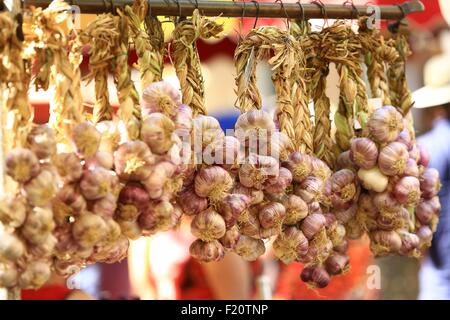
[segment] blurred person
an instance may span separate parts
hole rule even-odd
[[[442,207],[438,226],[428,253],[423,260],[419,274],[419,299],[450,299],[450,200],[449,196],[450,188],[450,123],[449,119],[450,113],[450,32],[446,31],[442,34],[441,39],[443,54],[431,58],[424,67],[424,80],[425,86],[414,93],[415,108],[420,109],[425,127],[429,131],[418,138],[418,142],[428,150],[431,159],[429,166],[438,170],[441,178],[442,187],[439,195]]]

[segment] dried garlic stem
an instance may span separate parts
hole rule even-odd
[[[367,17],[359,19],[359,33],[360,39],[365,55],[365,60],[368,70],[368,77],[371,89],[372,97],[375,98],[381,98],[383,105],[391,105],[391,101],[387,77],[386,76],[386,64],[392,64],[399,56],[395,49],[387,44],[378,29],[367,28]]]
[[[237,106],[241,114],[245,113],[253,109],[261,109],[262,105],[262,101],[260,93],[257,87],[256,72],[257,58],[259,51],[259,46],[262,41],[262,35],[260,35],[257,28],[257,30],[253,30],[239,43],[234,56],[236,71],[236,76],[235,81],[237,89],[236,90],[238,104]]]
[[[199,114],[206,115],[206,110],[204,104],[204,89],[203,78],[200,65],[200,61],[195,43],[200,38],[205,39],[212,38],[217,38],[223,30],[223,26],[216,23],[215,19],[201,17],[198,10],[196,8],[191,19],[185,20],[176,25],[173,35],[173,50],[174,64],[178,78],[180,82],[182,93],[183,103],[190,106],[194,112],[194,116]]]
[[[91,44],[89,65],[90,67],[90,73],[87,77],[89,81],[95,79],[95,96],[96,96],[93,113],[93,121],[96,123],[113,119],[113,110],[109,101],[108,80],[109,69],[114,57],[114,47],[117,42],[119,34],[115,28],[118,17],[115,17],[111,14],[101,14],[92,22],[91,22],[83,33],[82,38],[83,42]]]
[[[119,34],[118,41],[115,52],[114,63],[114,77],[116,86],[118,93],[118,97],[120,105],[119,112],[119,117],[126,125],[129,139],[134,140],[139,137],[141,117],[141,109],[139,103],[139,95],[131,78],[130,71],[128,65],[128,53],[129,49],[128,44],[128,36],[129,28],[127,19],[122,14],[119,19],[116,20],[117,24],[116,28]]]
[[[65,32],[60,28],[60,23],[68,18],[69,5],[62,1],[54,1],[51,6],[44,10],[37,8],[32,11],[32,17],[30,35],[35,36],[35,47],[38,57],[40,69],[35,81],[36,86],[39,88],[48,89],[49,85],[54,88],[54,96],[50,103],[50,115],[49,124],[55,131],[58,137],[61,141],[70,136],[70,132],[75,125],[83,120],[82,113],[82,107],[80,83],[78,67],[76,64],[80,62],[81,54],[76,52],[82,48],[74,42],[71,47],[72,51],[69,53],[67,49],[68,43]]]
[[[0,14],[0,83],[4,83],[6,88],[5,93],[2,93],[5,107],[2,111],[2,115],[4,119],[3,123],[8,134],[3,136],[3,146],[5,154],[14,147],[19,147],[24,145],[28,131],[29,131],[33,116],[32,108],[28,100],[28,90],[30,78],[27,72],[26,62],[23,56],[23,44],[21,40],[17,38],[16,30],[18,26],[17,22],[8,12]]]
[[[398,31],[394,36],[394,42],[392,43],[399,55],[397,59],[389,66],[387,76],[388,74],[388,80],[391,97],[392,105],[396,107],[404,116],[407,116],[413,104],[411,92],[408,87],[406,76],[406,61],[411,53],[408,42],[406,30],[402,30],[402,25]]]
[[[298,67],[299,75],[292,88],[292,102],[294,106],[294,126],[296,133],[296,139],[298,146],[296,150],[306,154],[310,154],[314,153],[313,132],[314,131],[309,108],[309,102],[311,97],[311,93],[308,89],[311,79],[311,71],[308,66],[308,62],[314,57],[313,43],[310,36],[310,24],[306,21],[294,21],[291,25],[290,33],[291,33],[299,43],[300,48],[303,53],[303,59],[299,53]]]
[[[355,136],[355,130],[361,129],[367,121],[368,101],[366,91],[365,84],[362,78],[362,69],[359,63],[361,52],[361,46],[357,37],[349,25],[342,21],[338,21],[334,25],[323,30],[326,40],[323,44],[324,58],[332,62],[336,63],[338,72],[340,77],[340,100],[338,109],[335,115],[335,122],[337,129],[336,136],[336,140],[339,153],[349,149],[351,138]]]
[[[162,49],[154,46],[155,42],[164,44],[164,35],[159,21],[154,17],[152,23],[153,28],[148,30],[148,35],[143,26],[143,20],[146,15],[147,10],[142,6],[136,11],[132,8],[126,5],[124,13],[129,22],[130,30],[138,58],[138,65],[141,77],[141,88],[143,89],[155,81],[160,81],[162,78],[162,68],[164,52],[164,45]],[[136,4],[143,1],[136,1]]]

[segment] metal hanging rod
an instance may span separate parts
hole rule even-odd
[[[167,16],[190,16],[195,8],[198,8],[202,15],[209,16],[238,17],[285,18],[318,18],[341,19],[353,19],[359,16],[369,16],[374,13],[373,8],[379,8],[380,19],[387,20],[399,20],[411,13],[424,11],[425,7],[421,1],[411,1],[398,5],[363,6],[347,4],[339,5],[322,5],[318,2],[314,3],[307,3],[300,5],[299,3],[261,2],[254,1],[248,2],[238,1],[228,2],[224,1],[166,0],[149,0],[152,15]],[[132,5],[134,0],[68,0],[67,3],[79,6],[81,13],[86,13],[95,14],[109,12],[114,12],[116,8],[121,8],[127,5]],[[49,0],[24,0],[25,6],[47,7],[51,1]]]

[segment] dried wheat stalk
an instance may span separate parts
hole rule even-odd
[[[204,91],[203,78],[197,49],[195,44],[198,39],[218,38],[220,34],[223,30],[223,26],[218,24],[214,18],[208,18],[200,16],[199,11],[194,9],[193,15],[191,19],[184,20],[177,24],[173,34],[173,50],[174,64],[178,78],[180,82],[182,93],[183,103],[191,107],[195,115],[200,114],[206,114],[206,110],[204,104]]]

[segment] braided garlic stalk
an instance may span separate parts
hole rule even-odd
[[[187,20],[181,21],[176,27],[174,31],[173,52],[175,69],[180,82],[182,91],[183,103],[190,106],[194,112],[194,116],[199,114],[203,115],[207,114],[204,105],[203,78],[200,66],[200,61],[196,47],[195,42],[199,39],[217,38],[219,34],[223,31],[223,26],[216,23],[215,20],[200,16],[199,11],[194,9],[192,18]]]
[[[388,84],[388,80],[386,74],[386,69],[387,65],[390,65],[399,58],[399,56],[395,49],[387,43],[379,31],[379,30],[367,27],[367,18],[361,18],[359,22],[359,33],[360,39],[365,55],[365,62],[368,69],[367,73],[373,98],[381,98],[383,105],[391,105],[391,101],[390,92]]]
[[[102,14],[96,18],[94,22],[89,25],[82,35],[82,41],[86,44],[91,43],[89,66],[90,64],[90,73],[87,78],[89,80],[95,79],[95,101],[93,113],[93,119],[94,123],[111,120],[113,119],[113,110],[109,100],[108,83],[108,76],[111,63],[113,60],[113,48],[117,43],[118,33],[116,30],[116,21],[119,17],[115,17],[111,14]]]
[[[134,140],[138,138],[140,134],[141,117],[141,109],[139,103],[139,95],[131,78],[130,71],[128,66],[129,36],[128,38],[129,29],[128,20],[121,14],[120,18],[115,20],[117,24],[116,28],[119,34],[115,52],[114,64],[114,76],[120,105],[119,110],[119,116],[125,124],[128,132],[128,137],[130,140]]]
[[[294,107],[294,126],[296,129],[297,136],[296,140],[300,148],[301,149],[296,148],[297,151],[308,154],[316,153],[314,142],[315,142],[314,134],[317,129],[313,129],[313,124],[311,120],[311,116],[309,110],[309,103],[312,93],[308,88],[311,82],[311,70],[306,63],[313,59],[315,54],[313,51],[313,43],[310,36],[310,24],[306,21],[296,21],[291,24],[290,32],[299,43],[299,47],[303,54],[298,54],[300,59],[298,62],[297,67],[299,74],[297,81],[295,81],[292,90],[292,100]]]

